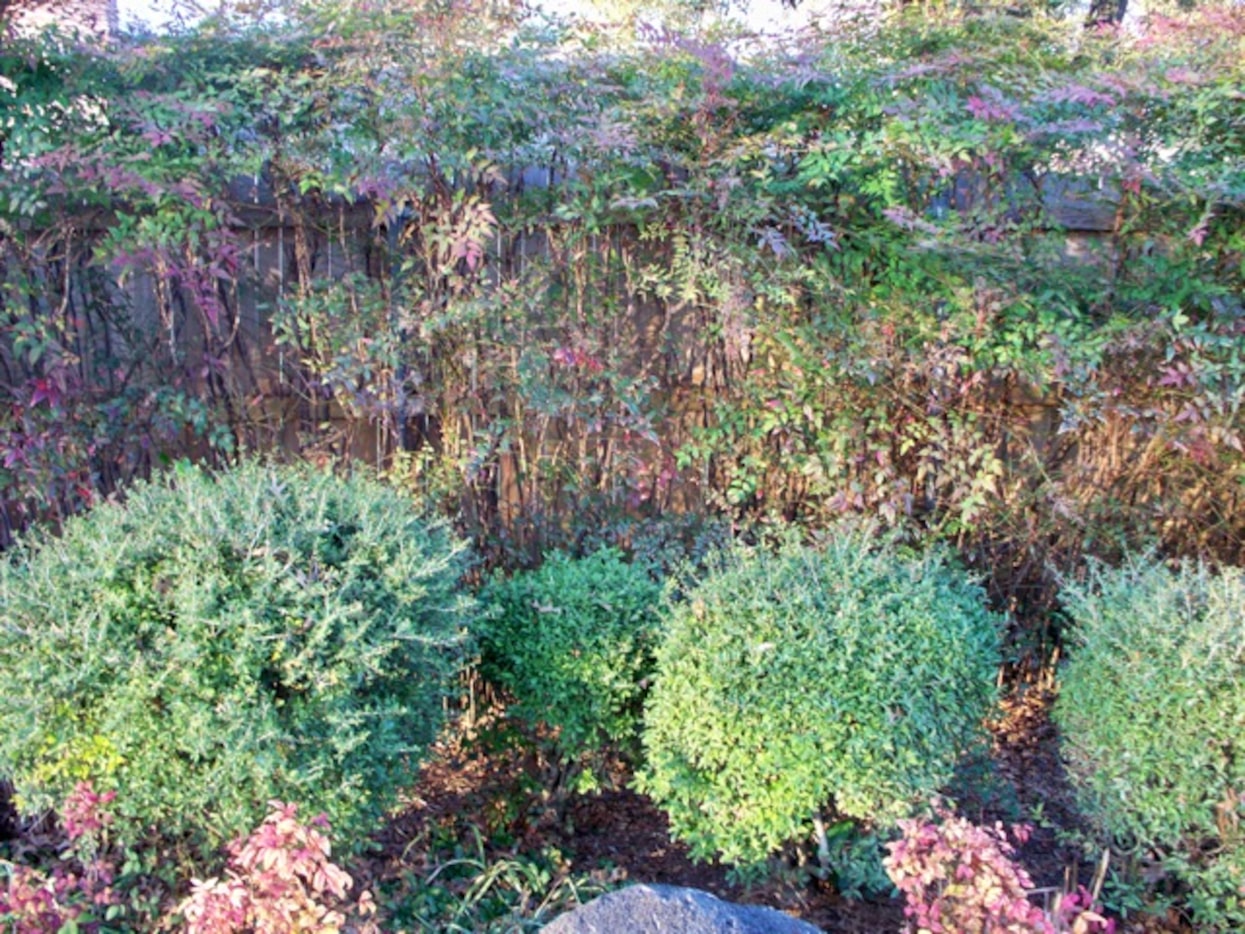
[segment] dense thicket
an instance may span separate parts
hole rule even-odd
[[[273,32],[232,33],[222,26],[96,56],[18,46],[4,49],[2,214],[5,339],[0,474],[10,524],[73,510],[164,456],[184,449],[208,458],[277,445],[333,456],[368,456],[456,509],[492,556],[529,553],[620,517],[679,509],[722,511],[745,522],[777,516],[819,525],[846,511],[914,520],[988,570],[996,599],[1043,607],[1052,593],[1045,567],[1138,538],[1225,558],[1241,557],[1242,119],[1241,10],[1211,6],[1178,20],[1155,17],[1139,36],[987,12],[884,22],[866,34],[806,37],[778,52],[719,37],[654,34],[623,47],[594,32],[378,5],[301,14]]]

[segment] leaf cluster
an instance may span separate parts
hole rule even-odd
[[[1022,824],[1005,829],[1001,823],[980,827],[940,806],[935,820],[907,819],[898,822],[902,837],[888,845],[890,853],[884,861],[888,874],[905,898],[906,931],[952,931],[974,934],[993,932],[1016,934],[1056,934],[1067,930],[1077,934],[1113,934],[1116,924],[1095,911],[1092,894],[1082,887],[1075,893],[1062,894],[1053,912],[1044,911],[1031,901],[1033,882],[1024,868],[1017,862],[1014,842],[1024,844],[1032,828]]]
[[[298,819],[296,806],[273,800],[270,812],[247,839],[234,842],[225,878],[195,881],[191,894],[178,908],[188,934],[239,934],[243,932],[297,931],[309,934],[340,934],[347,922],[347,912],[367,916],[375,911],[370,893],[348,896],[355,880],[332,861],[327,822],[322,816],[305,823]],[[379,931],[373,923],[367,921],[350,929],[360,933]]]

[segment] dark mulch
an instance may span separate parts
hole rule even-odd
[[[692,862],[684,846],[670,839],[666,817],[647,798],[628,789],[626,772],[618,768],[614,789],[573,797],[563,815],[555,815],[541,793],[550,781],[533,754],[504,731],[505,719],[494,714],[483,717],[469,739],[451,738],[441,744],[416,785],[420,793],[389,826],[381,841],[385,849],[373,870],[378,877],[418,868],[433,841],[465,840],[478,830],[490,855],[503,858],[555,847],[567,857],[572,871],[622,881],[661,883],[699,888],[729,900],[775,907],[834,933],[865,934],[900,931],[904,922],[899,901],[852,901],[841,898],[831,886],[818,882],[799,884],[791,877],[748,888],[732,883],[724,866]],[[1004,704],[1002,717],[993,725],[992,769],[1008,790],[1005,807],[994,798],[960,800],[962,810],[976,820],[1014,822],[1039,812],[1042,816],[1019,856],[1039,887],[1091,881],[1095,867],[1080,849],[1063,839],[1056,829],[1081,827],[1058,753],[1056,731],[1049,718],[1052,693],[1037,686],[1015,692]],[[1186,934],[1189,928],[1154,921],[1120,926],[1123,934]]]
[[[503,858],[555,848],[566,856],[570,871],[621,882],[643,882],[695,887],[731,901],[774,907],[831,931],[858,934],[898,931],[903,921],[900,903],[887,900],[880,903],[844,900],[829,885],[778,880],[747,887],[732,882],[724,865],[692,862],[684,845],[670,838],[666,817],[648,798],[625,787],[629,777],[621,765],[614,768],[612,788],[591,794],[573,796],[562,816],[546,804],[542,790],[550,782],[534,755],[494,732],[498,720],[484,724],[471,740],[449,737],[421,772],[417,797],[392,821],[381,838],[383,851],[369,873],[379,878],[421,868],[430,855],[429,844],[443,848],[456,837],[469,849],[478,830],[491,857]]]
[[[779,880],[747,889],[731,883],[723,866],[691,862],[684,845],[671,841],[665,816],[647,798],[628,790],[619,790],[577,800],[571,812],[574,832],[567,843],[576,856],[576,863],[585,867],[606,864],[623,868],[630,880],[692,887],[708,891],[730,901],[764,905],[777,908],[829,931],[859,934],[900,930],[903,914],[899,902],[850,901],[840,898],[831,886],[814,880],[809,886]]]
[[[1037,887],[1064,887],[1072,890],[1078,885],[1092,886],[1098,861],[1068,840],[1071,831],[1086,831],[1085,821],[1078,812],[1058,748],[1058,732],[1049,715],[1056,696],[1046,684],[1019,689],[1002,702],[1002,717],[992,725],[995,746],[993,760],[997,773],[1013,791],[1024,815],[1041,815],[1040,821],[1027,817],[1034,829],[1031,838],[1019,851],[1019,857]],[[1119,934],[1189,934],[1193,929],[1174,916],[1166,919],[1148,918],[1119,924]]]

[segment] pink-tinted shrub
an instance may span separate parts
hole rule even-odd
[[[93,851],[102,843],[101,834],[113,823],[113,814],[104,809],[116,799],[116,791],[96,792],[91,781],[80,781],[66,799],[61,811],[64,830],[71,843],[79,848],[88,847]]]
[[[273,800],[270,814],[248,839],[230,845],[231,856],[225,878],[194,882],[192,894],[178,908],[186,923],[185,934],[337,934],[347,929],[348,917],[352,913],[364,919],[375,911],[370,894],[364,891],[353,906],[347,904],[347,894],[353,883],[350,875],[331,861],[327,819],[322,815],[305,824],[297,820],[297,806]],[[348,929],[358,931],[375,930],[371,921],[363,920]]]
[[[64,930],[90,934],[99,930],[105,912],[118,901],[112,889],[115,873],[113,863],[102,857],[103,833],[112,820],[112,815],[103,808],[115,798],[115,792],[96,793],[91,782],[79,782],[67,799],[62,809],[64,828],[69,841],[67,858],[45,873],[31,867],[0,862],[0,929],[10,934],[42,934]]]
[[[272,801],[270,814],[248,838],[229,845],[230,857],[224,879],[194,880],[191,893],[161,927],[199,934],[377,934],[370,891],[351,899],[348,894],[354,883],[349,874],[332,862],[327,819],[322,815],[304,824],[297,819],[297,806]],[[91,782],[80,782],[62,807],[62,819],[68,843],[65,856],[49,871],[0,862],[0,930],[7,934],[47,934],[63,930],[89,934],[121,930],[105,919],[122,913],[122,901],[112,889],[115,873],[106,832],[113,816],[104,808],[115,798],[115,792],[96,792]]]
[[[1028,900],[1034,884],[1025,870],[1014,860],[1015,850],[1001,822],[989,828],[973,824],[943,808],[937,808],[938,822],[907,820],[898,822],[904,836],[888,845],[891,853],[884,861],[887,873],[906,898],[907,934],[988,934],[1054,934],[1065,931],[1075,934],[1112,934],[1115,924],[1093,911],[1092,898],[1084,888],[1062,896],[1053,917]],[[1023,843],[1031,830],[1026,824],[1011,827],[1011,838]]]
[[[1058,902],[1055,915],[1056,930],[1070,932],[1070,934],[1112,934],[1115,930],[1115,922],[1102,916],[1095,905],[1093,895],[1083,886],[1079,886],[1075,892],[1065,892]]]

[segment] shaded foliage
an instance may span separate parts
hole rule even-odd
[[[632,751],[637,747],[644,687],[652,671],[652,656],[658,637],[657,611],[662,589],[639,564],[627,564],[617,550],[603,549],[577,560],[563,553],[551,553],[539,569],[491,579],[479,595],[488,619],[479,627],[483,676],[514,694],[516,702],[509,713],[533,727],[546,726],[555,731],[551,743],[562,772],[562,784],[592,787],[600,780],[592,761],[609,745]]]

